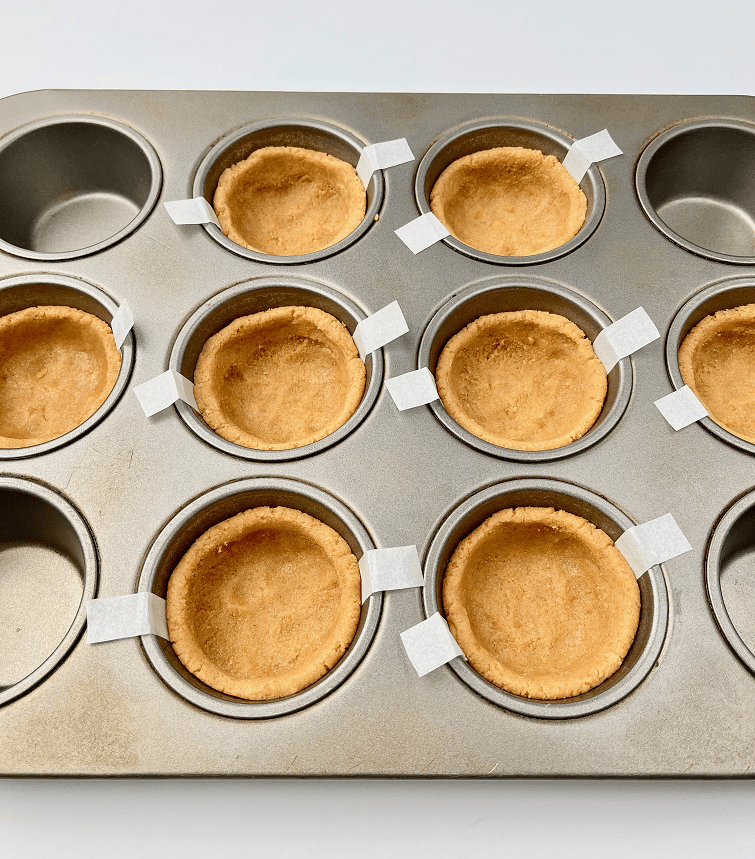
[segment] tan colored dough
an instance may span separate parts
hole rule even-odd
[[[717,312],[706,317],[691,330],[682,343],[678,354],[680,370],[683,379],[706,408],[711,418],[723,428],[746,441],[755,443],[755,303]]]
[[[307,254],[332,246],[350,234],[364,220],[366,209],[366,191],[354,168],[346,162],[325,153],[297,147],[263,147],[222,173],[214,196],[213,205],[223,232],[232,241],[251,250],[273,255],[284,256]]]
[[[555,700],[582,694],[600,684],[619,668],[636,635],[640,610],[639,587],[630,566],[605,533],[581,517],[551,508],[526,507],[498,511],[459,543],[448,564],[443,583],[443,603],[451,631],[472,666],[484,679],[513,694],[534,699]]]
[[[338,662],[354,638],[361,612],[361,582],[358,563],[345,540],[329,526],[298,510],[282,507],[258,507],[243,512],[210,528],[195,541],[175,568],[168,582],[166,611],[169,633],[177,656],[190,672],[217,691],[249,700],[268,700],[290,696],[312,685]]]
[[[20,448],[40,444],[63,435],[82,424],[102,405],[114,386],[120,371],[121,359],[109,326],[97,317],[77,309],[61,306],[37,306],[0,317],[0,448]]]
[[[278,307],[237,319],[208,340],[198,358],[194,376],[196,402],[207,424],[224,439],[249,448],[264,450],[282,450],[305,446],[325,437],[343,425],[357,409],[364,391],[366,371],[347,328],[331,315],[315,307]]]
[[[560,247],[575,236],[584,224],[588,201],[579,186],[554,155],[544,156],[540,151],[517,147],[500,147],[472,153],[455,160],[441,173],[432,190],[430,200],[431,209],[456,239],[471,247],[488,253],[505,256],[526,256],[538,254]]]
[[[607,391],[606,372],[581,329],[565,317],[541,311],[524,310],[481,316],[450,339],[441,353],[436,368],[437,387],[443,405],[454,420],[474,435],[497,446],[518,450],[547,450],[561,447],[583,436],[592,426],[601,412]]]

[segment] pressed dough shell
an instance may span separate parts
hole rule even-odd
[[[704,318],[685,337],[678,354],[680,371],[684,382],[689,386],[708,411],[710,417],[724,429],[750,443],[755,443],[755,303],[717,312]]]
[[[633,641],[639,621],[640,603],[639,588],[630,566],[605,533],[581,517],[551,508],[527,507],[498,511],[458,544],[448,564],[443,584],[443,602],[451,631],[472,666],[484,679],[513,694],[534,699],[555,700],[579,695],[600,684],[619,668]]]
[[[208,529],[192,544],[169,578],[166,609],[169,634],[178,658],[192,674],[217,691],[249,700],[270,700],[292,695],[312,685],[339,661],[354,637],[361,613],[361,580],[357,561],[345,540],[330,527],[297,509],[260,507],[243,512]]]
[[[456,239],[482,252],[505,256],[530,256],[558,248],[574,237],[584,224],[587,206],[587,199],[576,182],[554,155],[544,156],[540,151],[517,147],[498,147],[466,155],[453,162],[441,173],[432,190],[430,198],[431,209]]]
[[[547,450],[561,447],[583,436],[593,425],[601,412],[607,391],[606,371],[581,329],[565,317],[541,311],[524,310],[481,316],[450,339],[441,353],[436,368],[437,387],[443,405],[454,420],[477,437],[501,447],[518,450]]]

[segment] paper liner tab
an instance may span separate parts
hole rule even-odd
[[[362,603],[374,592],[422,587],[424,580],[416,545],[369,550],[365,552],[359,562],[362,584]]]
[[[703,418],[708,416],[708,412],[689,386],[685,386],[653,402],[662,415],[672,428],[677,431]]]
[[[357,166],[356,171],[363,184],[367,187],[373,173],[378,169],[385,169],[409,162],[416,159],[405,137],[394,140],[382,142],[366,146],[362,151]]]
[[[431,212],[419,217],[396,230],[396,234],[401,240],[415,255],[451,234],[438,218]]]
[[[615,545],[624,556],[638,578],[651,567],[690,551],[692,547],[674,519],[670,513],[640,525],[628,529],[615,541]]]
[[[151,592],[141,592],[134,594],[90,600],[87,606],[87,643],[91,644],[149,634],[155,634],[169,641],[166,617],[166,601]]]
[[[164,202],[164,206],[174,223],[178,225],[201,224],[211,223],[220,228],[218,220],[213,208],[204,197],[197,197],[188,199]]]
[[[428,368],[423,368],[386,380],[386,386],[398,410],[402,411],[426,404],[439,398],[434,377]]]
[[[189,380],[174,370],[170,369],[164,373],[134,388],[134,392],[146,416],[149,417],[167,408],[180,399],[185,402],[198,412],[199,410],[193,394],[194,386]]]
[[[439,667],[464,654],[451,633],[445,619],[437,612],[430,617],[400,634],[403,645],[408,657],[420,678]]]
[[[579,185],[585,174],[591,165],[623,153],[612,139],[610,133],[605,129],[597,133],[585,138],[578,140],[571,146],[562,163],[565,168]]]
[[[128,303],[124,300],[119,307],[112,319],[110,325],[115,341],[116,346],[119,351],[128,334],[134,325],[134,318]]]
[[[608,372],[623,358],[627,357],[660,337],[659,331],[643,307],[639,307],[634,310],[600,332],[593,342],[593,350]]]
[[[352,336],[360,357],[364,362],[368,354],[386,345],[409,331],[409,329],[397,300],[388,305],[365,319],[359,322]]]

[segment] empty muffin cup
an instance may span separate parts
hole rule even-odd
[[[115,244],[135,230],[147,217],[155,204],[161,188],[162,172],[159,160],[152,146],[136,131],[120,123],[98,116],[74,115],[53,117],[26,125],[0,139],[0,249],[14,255],[37,260],[66,260],[94,253]]]
[[[203,158],[194,180],[192,196],[204,198],[217,209],[222,231],[213,225],[204,225],[208,234],[225,248],[249,259],[264,263],[297,264],[320,260],[341,251],[363,236],[378,215],[384,194],[384,182],[381,171],[375,171],[365,190],[354,171],[365,144],[351,133],[334,125],[313,119],[290,118],[263,121],[248,125],[222,138]]]
[[[441,524],[430,545],[425,564],[424,608],[428,617],[438,611],[444,614],[443,581],[450,561],[459,544],[494,514],[517,508],[550,508],[580,517],[603,531],[613,542],[635,523],[606,499],[582,487],[559,480],[522,478],[499,483],[478,492],[460,504]],[[632,643],[618,670],[591,689],[582,694],[545,701],[513,694],[488,681],[460,656],[448,665],[473,691],[502,708],[521,715],[547,719],[567,719],[596,713],[620,701],[638,687],[654,667],[662,651],[668,623],[668,598],[667,587],[661,567],[654,566],[639,578],[640,608],[639,623]]]
[[[287,508],[287,520],[302,513],[317,520],[335,531],[358,560],[364,552],[375,547],[365,527],[346,506],[326,492],[297,480],[282,478],[252,478],[236,481],[213,489],[193,501],[175,515],[157,537],[146,558],[139,578],[138,591],[150,591],[165,599],[171,575],[195,541],[210,529],[247,511],[272,508],[272,513],[266,514],[272,523],[276,508]],[[320,700],[331,693],[355,671],[367,652],[378,625],[382,606],[382,594],[373,594],[362,606],[354,636],[342,657],[319,679],[297,692],[268,700],[246,700],[213,688],[189,671],[179,659],[171,643],[157,636],[142,636],[142,643],[148,659],[159,676],[172,690],[196,706],[222,716],[244,719],[270,718],[295,712]],[[245,584],[233,598],[243,603],[254,598]],[[280,584],[271,579],[264,602],[269,608],[270,596]],[[277,565],[272,562],[262,571],[263,575],[275,577]],[[290,538],[276,543],[279,549],[297,543]],[[274,535],[268,526],[268,542],[275,543]],[[233,592],[234,582],[227,585]],[[318,564],[322,559],[318,549]]]
[[[78,639],[85,625],[87,601],[95,596],[98,572],[97,554],[91,533],[81,514],[64,498],[48,486],[29,479],[0,475],[0,561],[2,568],[0,581],[0,705],[22,696],[52,673],[64,660]]]

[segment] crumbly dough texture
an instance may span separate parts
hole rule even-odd
[[[364,393],[366,373],[365,366],[346,327],[332,315],[313,307],[286,306],[238,318],[207,341],[198,358],[194,374],[195,398],[204,419],[214,431],[227,440],[249,448],[264,450],[280,450],[301,447],[323,438],[342,426],[356,410]]]
[[[282,507],[258,507],[243,512],[210,528],[195,541],[175,568],[168,582],[166,611],[169,635],[178,658],[190,672],[215,690],[249,700],[269,700],[290,696],[310,686],[336,665],[352,641],[361,615],[361,580],[357,561],[345,540],[329,526],[298,510]]]
[[[103,404],[114,386],[120,371],[121,359],[110,328],[104,321],[80,310],[63,306],[37,306],[0,317],[0,448],[20,448],[40,444],[59,437],[83,423]]]
[[[639,621],[640,598],[638,585],[630,566],[605,533],[581,517],[551,508],[527,507],[498,511],[459,543],[448,564],[443,583],[443,601],[450,629],[473,668],[489,682],[513,694],[533,699],[554,700],[579,695],[595,687],[618,670],[633,641]]]
[[[466,155],[453,162],[441,173],[432,190],[430,200],[431,209],[456,239],[477,250],[503,256],[527,256],[543,253],[561,246],[574,237],[584,224],[587,206],[587,199],[576,182],[554,155],[544,156],[540,151],[517,147],[498,147]]]
[[[726,430],[746,441],[755,444],[755,303],[717,312],[706,317],[691,330],[682,343],[678,355],[680,371],[683,379],[703,404],[713,420]]]
[[[222,173],[214,196],[213,205],[223,232],[231,241],[251,250],[273,255],[284,256],[307,254],[332,246],[350,234],[364,219],[366,211],[366,191],[354,168],[347,162],[325,153],[297,147],[263,147]]]
[[[601,412],[607,391],[606,371],[581,329],[565,317],[542,311],[523,310],[479,317],[450,339],[441,353],[436,368],[437,388],[443,405],[454,420],[477,437],[501,447],[518,450],[547,450],[561,447],[583,436],[592,426]]]

